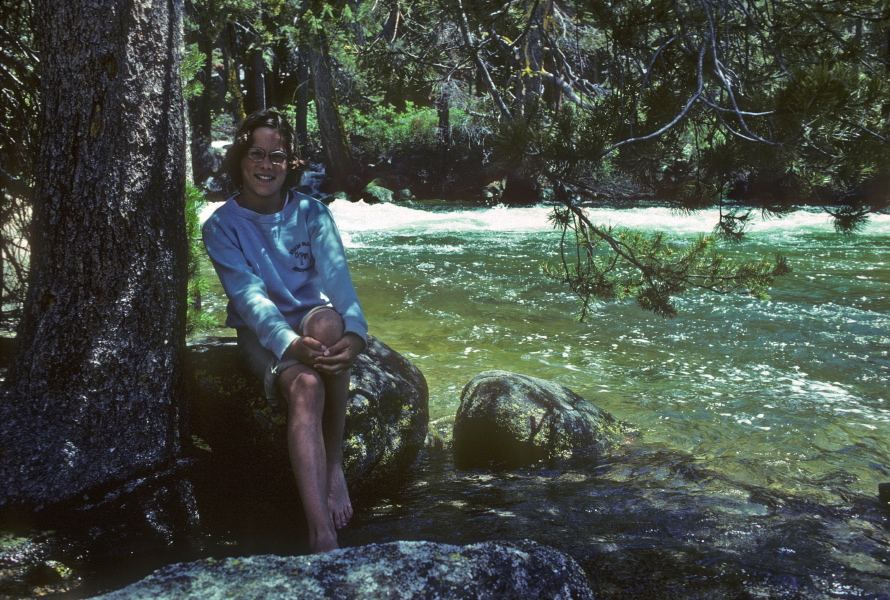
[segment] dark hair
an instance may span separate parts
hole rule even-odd
[[[235,130],[233,138],[233,144],[228,148],[223,162],[222,169],[237,189],[241,191],[243,184],[241,166],[241,161],[253,142],[252,138],[254,130],[264,127],[276,129],[281,137],[284,151],[288,154],[287,171],[282,191],[286,191],[296,185],[301,172],[300,168],[302,164],[300,160],[296,136],[291,126],[284,116],[274,109],[266,109],[252,113],[242,120]]]

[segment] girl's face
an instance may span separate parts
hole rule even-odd
[[[248,206],[253,205],[257,206],[280,202],[281,192],[285,179],[287,167],[286,153],[284,149],[283,141],[277,129],[266,127],[261,127],[254,130],[251,137],[250,148],[241,159],[241,167],[243,184],[240,199]],[[270,156],[272,152],[285,153],[285,160],[276,164],[272,159],[281,159],[280,155]],[[260,155],[256,148],[263,150],[265,154],[260,161],[253,160],[250,155]]]

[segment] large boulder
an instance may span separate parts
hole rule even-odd
[[[503,371],[484,371],[476,376],[464,387],[453,430],[453,443],[455,458],[458,465],[465,468],[484,467],[511,468],[568,455],[574,450],[588,448],[602,451],[621,437],[625,425],[566,387],[545,380]]]
[[[402,476],[423,447],[428,427],[428,388],[422,373],[405,358],[370,335],[368,347],[353,366],[344,436],[344,469],[352,494],[356,495],[389,485]],[[282,472],[290,473],[286,436],[286,409],[282,403],[266,400],[261,383],[242,366],[235,340],[231,338],[206,338],[190,344],[189,361],[193,388],[189,394],[192,433],[218,456],[257,456]]]
[[[391,203],[393,200],[393,192],[384,186],[381,181],[375,179],[375,180],[368,184],[358,195],[358,199],[364,201],[369,204],[384,203]]]
[[[508,600],[512,599],[585,600],[594,598],[583,572],[572,558],[550,547],[528,541],[514,542],[486,542],[462,547],[428,542],[394,542],[345,549],[322,555],[288,557],[261,555],[242,558],[208,559],[164,567],[145,579],[118,591],[99,596],[93,600],[183,600],[195,598],[210,600],[229,598],[325,600],[374,599]]]

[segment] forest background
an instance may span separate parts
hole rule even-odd
[[[0,412],[16,439],[68,439],[64,445],[46,443],[44,465],[106,463],[105,471],[78,481],[15,473],[10,498],[72,497],[78,490],[120,479],[131,471],[126,458],[100,458],[108,447],[127,447],[127,432],[147,418],[154,433],[141,438],[140,466],[164,462],[176,454],[181,435],[180,359],[186,328],[186,163],[194,185],[218,192],[211,148],[247,112],[275,105],[296,124],[305,161],[324,166],[331,189],[358,194],[371,181],[421,198],[474,199],[494,181],[503,203],[553,203],[552,221],[566,233],[562,264],[551,272],[583,300],[582,316],[592,300],[630,297],[661,316],[674,314],[671,298],[691,287],[764,296],[773,278],[788,272],[782,256],[736,265],[715,252],[718,239],[739,239],[758,212],[777,217],[801,204],[818,205],[833,216],[838,231],[852,232],[890,204],[890,3],[869,1],[748,0],[506,1],[423,0],[419,1],[219,0],[56,3],[38,0],[4,5],[0,14],[0,137],[3,303],[18,324],[19,342]],[[684,211],[719,206],[715,235],[681,247],[662,236],[631,235],[590,222],[583,207],[618,199],[656,198]],[[116,428],[114,444],[93,434],[100,422]],[[73,411],[72,423],[57,423],[51,416]],[[16,458],[19,447],[7,441],[3,453]],[[132,366],[125,374],[110,371],[109,364]]]

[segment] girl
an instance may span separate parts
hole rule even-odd
[[[228,298],[227,325],[238,330],[238,344],[251,370],[264,382],[267,398],[284,398],[288,409],[288,443],[289,455],[309,527],[309,542],[313,553],[338,549],[336,529],[345,526],[353,512],[343,472],[343,436],[351,366],[367,344],[367,325],[350,276],[340,235],[328,209],[319,201],[289,189],[296,180],[298,160],[295,134],[285,119],[272,109],[249,115],[237,128],[233,144],[227,152],[223,167],[239,191],[214,212],[203,227],[203,240]]]

